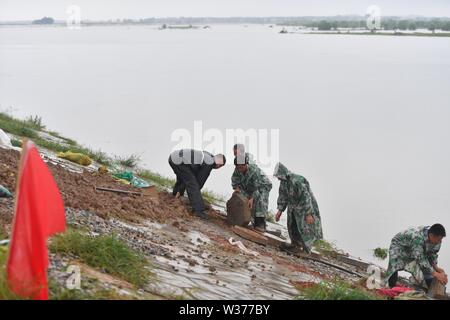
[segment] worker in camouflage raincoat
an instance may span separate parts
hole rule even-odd
[[[283,164],[278,163],[275,169],[274,176],[280,180],[279,196],[277,201],[278,207],[278,212],[276,215],[276,221],[279,221],[283,211],[288,207],[287,225],[289,234],[291,241],[291,248],[299,248],[309,253],[314,243],[318,240],[323,238],[320,213],[317,202],[312,192],[308,181],[302,176],[291,173]]]
[[[233,148],[234,155],[237,159],[237,163],[240,164],[245,164],[246,160],[247,160],[249,164],[253,164],[255,163],[252,155],[249,153],[245,151],[245,146],[242,144],[235,144]],[[239,171],[236,167],[231,178],[232,182],[232,187],[235,191],[236,190],[243,175]]]
[[[237,156],[234,162],[236,167],[237,175],[232,177],[232,186],[235,192],[239,192],[246,197],[247,197],[249,206],[252,211],[252,221],[254,228],[261,232],[265,232],[266,226],[266,218],[268,211],[269,194],[272,188],[272,184],[270,180],[256,164],[250,163],[248,157],[245,158],[243,165],[239,160]]]
[[[407,271],[411,273],[418,284],[424,284],[429,287],[434,277],[445,286],[448,280],[444,270],[437,266],[438,255],[443,237],[446,237],[445,229],[441,224],[436,224],[430,227],[422,227],[410,228],[407,230],[399,233],[392,239],[389,251],[389,265],[385,277],[388,283],[391,288],[395,286],[398,278],[398,271]]]

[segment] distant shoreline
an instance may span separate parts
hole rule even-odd
[[[142,26],[153,27],[163,30],[165,29],[188,30],[209,29],[213,26],[238,26],[247,27],[250,25],[264,26],[270,28],[277,28],[282,30],[277,33],[287,34],[308,35],[342,35],[365,36],[388,36],[411,37],[430,37],[445,38],[450,37],[450,32],[439,30],[436,32],[426,32],[422,31],[414,32],[410,31],[410,32],[390,30],[379,30],[375,32],[371,32],[370,30],[363,30],[359,28],[351,29],[324,31],[312,29],[301,29],[297,31],[287,30],[289,28],[295,28],[295,26],[289,26],[273,24],[249,23],[222,23],[200,24],[163,24],[163,25],[155,23],[150,24],[138,23],[82,23],[80,27],[129,27],[134,26],[138,27]],[[54,27],[56,28],[67,27],[65,22],[56,22],[52,24],[13,23],[8,24],[0,23],[0,28],[5,27],[22,27],[45,28]]]

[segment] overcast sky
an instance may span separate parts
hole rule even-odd
[[[213,16],[217,17],[238,16],[299,16],[353,14],[364,15],[369,5],[376,5],[380,7],[383,15],[411,15],[434,16],[450,16],[450,0],[307,0],[175,0],[0,0],[0,20],[27,20],[40,18],[44,16],[49,16],[59,19],[66,19],[66,8],[73,4],[80,6],[82,13],[82,19],[101,20],[121,18],[130,18],[192,16]]]

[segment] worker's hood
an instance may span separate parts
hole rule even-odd
[[[282,180],[287,180],[291,173],[290,172],[282,163],[278,163],[275,168],[274,172],[274,176]]]

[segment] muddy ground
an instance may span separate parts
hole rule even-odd
[[[188,212],[183,204],[178,201],[174,201],[167,193],[160,193],[156,197],[128,195],[102,191],[95,191],[94,186],[137,192],[136,188],[118,182],[108,173],[102,174],[85,170],[82,174],[71,172],[60,166],[51,163],[47,163],[60,190],[66,207],[94,212],[104,218],[114,217],[123,219],[127,221],[139,221],[143,219],[149,219],[157,221],[163,221],[177,217],[188,217]],[[16,187],[16,176],[20,154],[14,150],[10,150],[0,149],[0,182],[12,192],[14,192]]]
[[[143,253],[149,260],[148,268],[156,275],[145,288],[139,290],[121,280],[84,266],[82,275],[84,283],[91,283],[93,278],[101,278],[97,285],[115,288],[123,294],[133,298],[154,298],[171,299],[176,298],[199,299],[292,299],[299,295],[297,288],[304,288],[324,280],[339,278],[351,283],[357,283],[362,278],[314,261],[299,258],[281,251],[276,247],[259,245],[241,238],[235,234],[225,221],[223,212],[210,209],[208,222],[192,217],[183,200],[173,198],[168,192],[159,192],[152,196],[131,196],[120,194],[94,191],[94,185],[122,190],[137,191],[133,187],[116,182],[109,174],[101,174],[94,172],[72,173],[60,166],[48,163],[65,202],[68,225],[82,227],[93,234],[115,234],[133,248]],[[14,193],[19,153],[15,151],[0,149],[0,182]],[[51,255],[50,276],[62,285],[68,276],[65,269],[71,264],[82,264],[70,259]],[[0,227],[9,233],[13,209],[13,200],[0,199]],[[230,238],[241,241],[251,253],[246,253],[229,242]],[[341,265],[347,269],[357,271],[353,266]],[[270,225],[279,229],[280,225]]]

